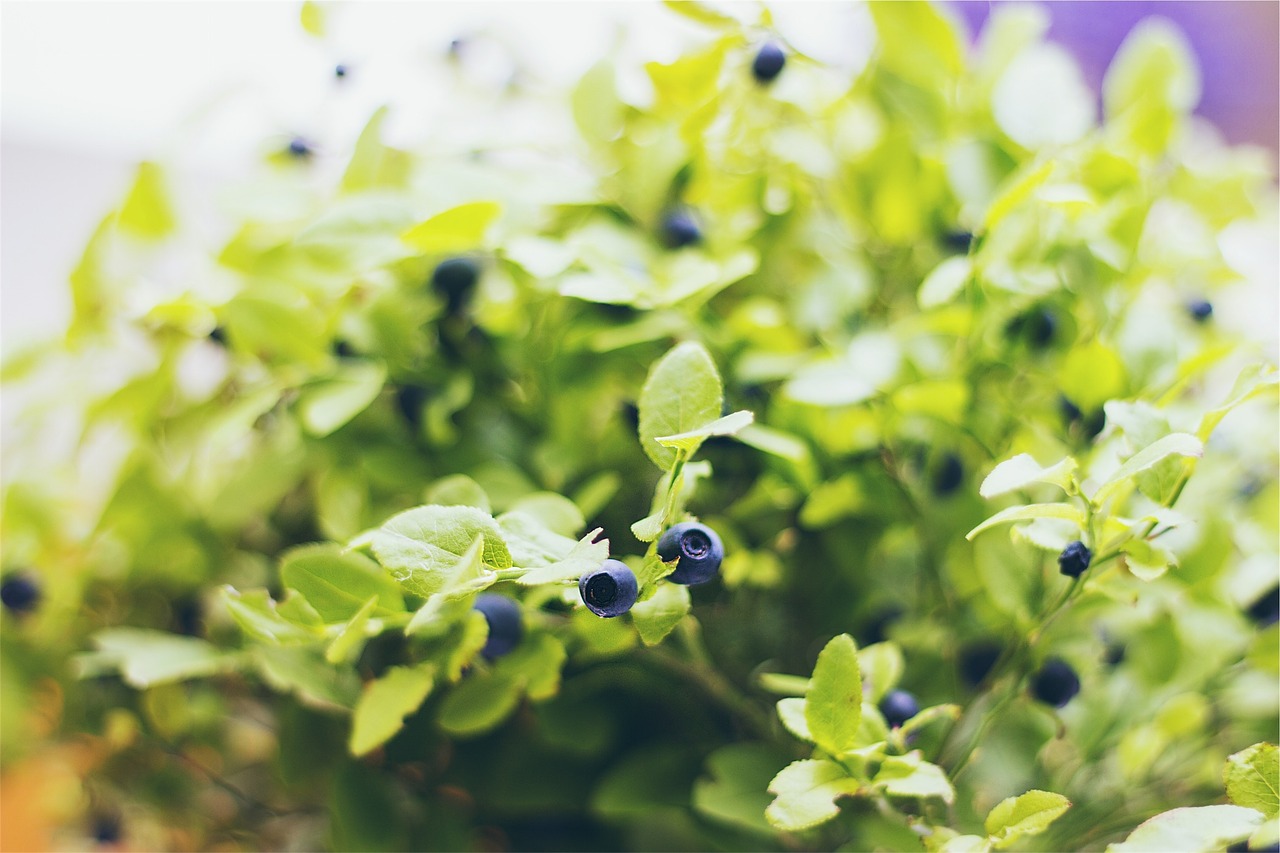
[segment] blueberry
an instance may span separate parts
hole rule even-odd
[[[1091,551],[1082,542],[1077,540],[1068,544],[1059,555],[1058,562],[1061,573],[1067,577],[1076,578],[1083,574],[1090,564],[1093,556]]]
[[[899,690],[894,690],[884,696],[879,704],[879,710],[891,728],[897,728],[920,712],[919,704],[915,696],[907,691]]]
[[[932,483],[935,494],[941,497],[951,494],[963,483],[964,475],[964,468],[961,460],[956,454],[948,453],[942,459],[935,470]]]
[[[1054,339],[1057,328],[1057,318],[1051,311],[1041,308],[1036,308],[1014,318],[1005,329],[1008,335],[1026,340],[1029,345],[1037,349],[1042,349],[1048,346]]]
[[[512,651],[519,642],[523,634],[522,614],[519,604],[511,598],[496,594],[481,594],[477,598],[472,608],[484,614],[489,627],[488,637],[481,653],[485,658],[492,660],[505,655]]]
[[[358,355],[357,351],[353,348],[349,342],[344,339],[339,339],[333,342],[331,350],[334,355],[340,358],[350,358]]]
[[[295,137],[289,143],[287,147],[287,153],[291,156],[297,159],[306,159],[311,157],[314,152],[313,148],[310,143],[300,137]]]
[[[200,636],[203,632],[203,615],[200,601],[195,598],[187,598],[176,602],[172,608],[173,628],[177,633],[188,636]]]
[[[462,257],[448,258],[439,264],[432,273],[431,286],[446,300],[448,314],[456,314],[469,300],[479,279],[479,268],[473,259]]]
[[[428,400],[429,392],[424,386],[408,384],[400,386],[396,392],[395,398],[396,406],[407,423],[416,431],[422,423],[423,407]]]
[[[1267,627],[1280,621],[1280,585],[1276,585],[1256,600],[1246,611],[1250,618],[1254,620],[1260,627]]]
[[[1106,644],[1104,655],[1104,662],[1113,667],[1118,666],[1125,660],[1126,652],[1125,646],[1121,643],[1117,641],[1111,641]]]
[[[1090,441],[1098,435],[1105,427],[1105,411],[1100,408],[1086,415],[1083,411],[1063,395],[1059,400],[1061,413],[1069,428],[1074,428],[1078,427],[1085,437]]]
[[[345,64],[337,64],[334,69],[335,78],[342,79],[346,77],[349,69]]]
[[[1058,708],[1064,707],[1080,690],[1080,681],[1074,670],[1066,661],[1056,657],[1048,659],[1032,677],[1031,690],[1034,697],[1038,700]]]
[[[227,345],[227,337],[225,328],[219,325],[214,327],[208,334],[208,339],[224,347]]]
[[[34,576],[25,571],[17,571],[8,575],[0,584],[0,601],[7,609],[16,614],[24,614],[35,610],[39,603],[42,595],[39,585]]]
[[[639,412],[638,407],[635,402],[628,401],[623,403],[621,413],[623,420],[633,431],[638,430],[639,424]]]
[[[638,595],[638,582],[632,570],[622,562],[615,559],[609,559],[604,562],[599,569],[583,575],[579,582],[580,595],[585,605],[596,615],[605,618],[620,616],[630,610],[635,603]]]
[[[1213,310],[1212,304],[1206,300],[1200,299],[1188,303],[1187,309],[1193,319],[1198,323],[1204,323],[1212,316]]]
[[[93,819],[91,833],[94,840],[100,844],[108,845],[117,843],[121,838],[121,822],[118,816],[111,815],[99,815]]]
[[[698,225],[690,214],[678,211],[667,213],[661,224],[661,234],[663,242],[668,248],[678,249],[699,243],[703,239]]]
[[[780,46],[775,42],[769,41],[762,46],[754,59],[752,66],[752,72],[756,80],[763,84],[771,83],[782,71],[786,62],[786,55]]]
[[[959,665],[960,673],[965,682],[974,688],[982,683],[993,668],[1001,656],[1003,649],[1002,645],[997,641],[992,639],[982,639],[967,645],[961,649],[959,656]]]
[[[974,236],[971,232],[964,230],[952,230],[944,233],[941,237],[942,245],[950,251],[958,253],[968,253],[974,240]]]
[[[707,526],[694,522],[686,522],[675,525],[667,530],[659,540],[657,553],[666,562],[679,559],[676,568],[667,578],[676,584],[697,585],[711,581],[717,574],[724,556],[723,545],[718,535]]]

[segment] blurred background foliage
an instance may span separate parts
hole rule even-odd
[[[446,108],[415,115],[403,106],[258,136],[252,165],[213,183],[191,181],[161,153],[139,166],[128,191],[93,234],[71,276],[65,333],[6,349],[2,541],[4,581],[29,577],[39,599],[0,614],[0,806],[5,850],[103,846],[184,849],[924,849],[912,822],[969,831],[1003,798],[1037,787],[1067,795],[1074,807],[1028,848],[1102,847],[1162,809],[1221,801],[1224,757],[1257,741],[1277,741],[1277,422],[1274,400],[1247,402],[1213,433],[1176,505],[1159,481],[1128,497],[1133,518],[1156,512],[1164,563],[1144,574],[1117,560],[1051,625],[1041,617],[1063,587],[1054,556],[1068,540],[1050,523],[964,538],[997,508],[977,493],[995,463],[1025,451],[1045,465],[1072,454],[1096,482],[1165,433],[1196,430],[1250,364],[1274,365],[1277,213],[1273,150],[1228,144],[1195,110],[1219,70],[1169,21],[1143,20],[1101,75],[1047,39],[1057,19],[1040,7],[996,4],[987,15],[914,3],[859,7],[867,55],[834,62],[766,10],[679,4],[663,12],[690,32],[688,51],[646,61],[607,48],[571,87],[544,85],[494,37],[465,37],[423,59]],[[629,527],[648,514],[658,475],[636,441],[637,398],[650,365],[679,340],[702,341],[724,376],[726,410],[751,409],[758,422],[735,439],[710,439],[689,509],[722,533],[728,554],[720,583],[691,590],[694,615],[667,645],[643,649],[633,628],[526,596],[527,614],[561,650],[537,659],[547,683],[470,713],[445,688],[431,694],[391,741],[361,760],[348,755],[349,713],[362,684],[421,653],[414,641],[389,630],[337,665],[309,645],[269,647],[240,632],[221,587],[287,594],[277,561],[293,545],[350,538],[417,503],[481,503],[497,514],[545,491],[571,499],[580,529],[604,528],[616,555],[641,553]],[[1034,664],[1059,655],[1081,675],[1082,694],[1059,713],[1018,695],[985,732],[949,815],[853,799],[835,822],[805,834],[779,833],[762,818],[773,774],[805,753],[775,719],[761,673],[807,674],[827,640],[840,633],[902,650],[898,682],[927,705],[966,705],[957,738],[990,710],[992,654],[1035,632]],[[305,6],[301,24],[321,46],[340,38],[343,8]],[[771,38],[786,46],[787,67],[770,86],[751,77],[754,52]],[[450,285],[440,265],[464,257],[478,280]],[[363,72],[323,68],[333,100]],[[671,216],[685,216],[697,239],[673,248]],[[942,726],[915,743],[933,760],[949,737]],[[972,45],[961,21],[983,19]]]

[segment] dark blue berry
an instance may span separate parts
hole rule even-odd
[[[308,159],[314,152],[310,143],[300,137],[295,137],[289,143],[287,149],[288,154],[293,157],[299,159]]]
[[[961,676],[968,685],[975,687],[982,683],[998,661],[1004,648],[998,641],[987,639],[976,641],[962,648],[959,655],[959,667]]]
[[[1125,646],[1121,643],[1117,641],[1112,641],[1107,643],[1104,654],[1104,661],[1110,666],[1118,666],[1125,660],[1126,652]]]
[[[421,385],[408,384],[400,386],[396,392],[395,398],[396,406],[405,420],[415,431],[422,424],[423,408],[429,397],[429,391]]]
[[[469,301],[479,279],[479,268],[474,260],[464,257],[448,258],[439,264],[433,272],[431,280],[432,287],[446,300],[448,313],[455,314]]]
[[[199,599],[189,598],[176,602],[173,606],[173,627],[177,633],[189,636],[200,636],[203,632],[203,616],[202,609]]]
[[[332,345],[332,351],[335,356],[342,358],[350,358],[358,355],[357,351],[353,348],[349,342],[344,339],[338,339]]]
[[[208,333],[208,339],[224,347],[227,345],[227,337],[225,328],[221,326],[216,326]]]
[[[1090,441],[1102,432],[1105,426],[1105,411],[1100,408],[1087,415],[1068,398],[1062,396],[1059,401],[1061,413],[1069,428],[1078,430]]]
[[[621,412],[623,420],[633,431],[638,430],[639,424],[639,412],[638,407],[635,402],[628,401],[623,403]]]
[[[345,78],[348,73],[348,67],[344,64],[337,64],[334,69],[334,74],[336,78],[341,79]]]
[[[664,245],[672,249],[678,249],[699,243],[702,237],[698,224],[689,213],[676,211],[667,214],[664,218],[661,225],[661,234]]]
[[[951,494],[963,483],[964,475],[964,468],[961,460],[957,455],[948,453],[944,456],[938,464],[933,476],[933,489],[936,495],[943,496]]]
[[[1023,339],[1031,346],[1037,349],[1041,349],[1053,342],[1057,328],[1057,320],[1055,315],[1047,309],[1037,308],[1015,317],[1008,325],[1006,331],[1009,336]]]
[[[10,574],[0,584],[0,601],[7,609],[16,614],[23,614],[33,611],[38,605],[42,595],[39,585],[34,576],[24,571],[18,571]]]
[[[944,233],[940,239],[944,247],[953,252],[960,253],[968,253],[974,240],[974,236],[971,232],[964,230],[954,230]]]
[[[780,46],[775,42],[767,42],[760,48],[752,64],[752,72],[756,80],[764,84],[771,83],[782,71],[786,62],[786,55]]]
[[[1080,690],[1081,685],[1075,670],[1065,661],[1057,657],[1048,659],[1032,677],[1031,688],[1033,696],[1040,701],[1058,708],[1064,707]]]
[[[604,562],[599,569],[583,575],[579,582],[580,595],[584,603],[595,615],[605,618],[617,617],[629,611],[636,601],[638,594],[638,582],[632,570],[622,562],[615,559],[609,559]]]
[[[897,728],[918,714],[920,709],[917,699],[911,693],[901,690],[894,690],[884,696],[879,704],[879,710],[891,728]]]
[[[1253,603],[1247,610],[1248,615],[1261,627],[1267,627],[1280,621],[1280,584],[1273,587]]]
[[[121,822],[119,817],[111,815],[99,815],[93,819],[91,833],[94,840],[100,844],[108,845],[117,843],[121,838]]]
[[[482,594],[477,597],[473,607],[484,615],[488,623],[489,629],[488,637],[481,653],[485,658],[492,660],[510,653],[519,642],[523,634],[522,614],[519,604],[511,598],[496,594]]]
[[[1070,543],[1063,549],[1058,558],[1058,563],[1062,574],[1068,577],[1075,578],[1083,574],[1090,564],[1093,556],[1091,550],[1085,546],[1083,542],[1077,540]]]
[[[1200,299],[1188,303],[1187,309],[1193,319],[1199,323],[1204,323],[1212,316],[1213,310],[1212,304],[1206,300]]]
[[[685,585],[698,585],[712,580],[717,574],[724,556],[723,545],[718,535],[707,526],[694,522],[684,522],[669,528],[659,540],[657,551],[663,561],[678,560],[675,571],[667,577],[672,582]]]

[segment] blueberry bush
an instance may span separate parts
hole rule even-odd
[[[1107,73],[1100,108],[1036,7],[998,6],[973,47],[944,10],[920,3],[871,3],[876,45],[863,68],[835,68],[806,55],[764,9],[671,5],[701,33],[696,47],[668,63],[603,58],[567,93],[502,88],[486,109],[535,109],[564,136],[554,147],[504,131],[459,145],[393,146],[378,110],[348,152],[320,139],[273,138],[244,184],[217,200],[227,231],[205,227],[215,199],[184,196],[164,163],[143,163],[127,196],[100,224],[70,278],[74,314],[64,336],[7,359],[5,401],[22,407],[4,446],[2,778],[7,849],[123,843],[142,849],[1259,850],[1278,843],[1277,354],[1247,323],[1249,295],[1277,286],[1264,261],[1276,248],[1276,183],[1263,152],[1227,146],[1194,115],[1198,72],[1179,32],[1156,19],[1135,28]],[[304,6],[303,25],[322,33],[323,8]]]

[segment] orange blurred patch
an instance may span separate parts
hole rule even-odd
[[[106,752],[99,742],[81,742],[51,746],[16,763],[0,775],[0,850],[4,853],[35,853],[52,849],[54,833],[72,819],[81,814],[86,806],[81,780],[101,759]]]

